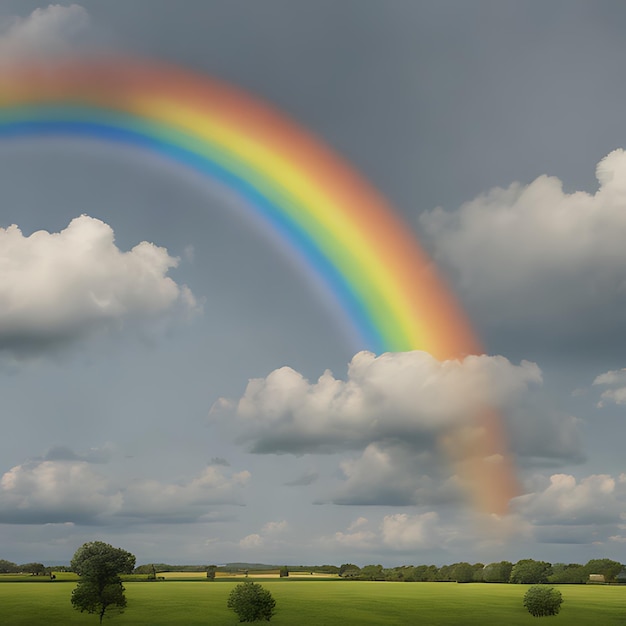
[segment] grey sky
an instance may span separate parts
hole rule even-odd
[[[161,283],[150,284],[132,319],[124,315],[94,321],[74,282],[67,287],[76,299],[60,334],[48,323],[54,306],[37,299],[32,275],[19,283],[30,295],[32,324],[24,332],[0,318],[0,424],[0,557],[15,560],[67,560],[83,541],[100,538],[135,552],[139,561],[214,562],[241,560],[285,563],[344,562],[392,564],[533,558],[570,562],[605,556],[626,562],[626,483],[623,456],[625,285],[622,239],[626,228],[626,162],[620,152],[603,162],[603,191],[597,194],[596,165],[624,144],[624,6],[618,2],[310,1],[90,0],[53,7],[28,0],[0,0],[0,47],[7,56],[97,48],[170,62],[232,82],[278,107],[342,154],[391,200],[444,271],[486,345],[491,398],[504,411],[525,494],[512,503],[512,514],[494,523],[491,541],[472,530],[475,513],[463,500],[463,483],[432,443],[443,424],[461,424],[462,412],[449,398],[471,403],[471,371],[446,387],[432,365],[433,392],[420,391],[423,379],[399,391],[393,371],[376,360],[376,379],[346,371],[357,350],[333,310],[267,236],[250,223],[236,197],[214,184],[130,150],[66,141],[0,143],[1,229],[17,223],[25,237],[39,230],[59,233],[82,213],[108,224],[123,253],[145,240],[181,259],[163,275],[192,290],[197,307],[178,298],[153,299]],[[380,380],[382,421],[346,401],[357,388],[365,403]],[[317,380],[328,367],[334,374],[324,380],[339,389],[329,405],[311,403],[326,393]],[[123,292],[124,278],[112,271],[110,283]],[[408,399],[420,405],[414,416],[403,411]]]

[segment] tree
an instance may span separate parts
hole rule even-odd
[[[350,563],[345,563],[340,566],[339,571],[339,576],[345,578],[358,578],[361,570],[358,566]]]
[[[227,607],[235,612],[239,616],[239,622],[270,621],[275,611],[275,601],[270,592],[260,585],[250,581],[247,581],[236,586],[231,592],[228,598]]]
[[[215,580],[217,567],[216,565],[208,565],[206,569],[206,573],[207,579],[211,580]]]
[[[289,577],[289,570],[287,566],[284,566],[280,568],[279,573],[279,577],[281,578],[285,577]]]
[[[529,588],[524,596],[523,603],[529,613],[535,617],[549,616],[558,615],[562,602],[562,596],[560,592],[551,587],[542,585],[536,585]]]
[[[496,562],[486,565],[483,571],[483,578],[484,582],[495,583],[504,583],[509,582],[513,565],[511,562],[505,561]]]
[[[340,566],[339,571],[338,573],[340,577],[344,577],[344,574],[349,571],[351,572],[354,571],[359,572],[360,568],[356,565],[349,563],[345,563]]]
[[[548,576],[552,574],[551,564],[543,561],[536,561],[532,559],[525,559],[517,562],[513,567],[511,571],[510,582],[521,584],[544,584],[548,582]]]
[[[371,564],[363,567],[360,571],[358,578],[361,580],[375,581],[378,580],[384,580],[385,578],[382,565],[379,564],[375,565]]]
[[[580,564],[572,563],[568,564],[558,563],[552,566],[553,573],[549,578],[549,583],[571,583],[578,584],[586,582],[588,575],[586,572],[585,567]]]
[[[473,581],[476,582],[482,582],[483,580],[484,564],[479,562],[472,565],[473,573]]]
[[[27,563],[19,566],[20,571],[34,575],[39,575],[44,574],[46,569],[44,565],[40,563],[36,563]]]
[[[452,578],[458,583],[463,583],[472,582],[474,577],[474,571],[473,566],[466,562],[462,562],[454,565],[452,572]]]
[[[623,566],[619,563],[610,559],[605,558],[603,559],[591,559],[584,567],[586,575],[584,579],[588,579],[589,574],[599,574],[604,575],[606,582],[614,582],[615,578],[622,570]]]
[[[99,614],[100,625],[106,612],[110,607],[122,612],[126,605],[123,585],[119,573],[132,573],[135,563],[135,556],[124,550],[99,541],[86,543],[77,550],[71,562],[72,570],[80,576],[80,580],[72,593],[71,602],[75,609],[92,614]]]
[[[0,573],[17,573],[19,570],[17,564],[0,558]]]

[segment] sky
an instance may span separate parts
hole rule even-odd
[[[363,353],[334,307],[228,189],[136,150],[69,139],[0,142],[0,425],[0,559],[65,563],[85,541],[102,540],[135,553],[138,562],[217,563],[240,561],[286,564],[436,564],[533,558],[567,563],[607,557],[626,563],[626,469],[624,461],[626,386],[626,245],[626,189],[624,43],[625,7],[619,2],[372,1],[112,0],[48,5],[28,0],[0,0],[0,57],[3,63],[62,55],[121,53],[176,65],[226,81],[265,101],[310,131],[351,164],[388,199],[444,275],[486,349],[481,358],[445,365],[423,352],[377,355]],[[505,515],[479,509],[468,500],[464,477],[437,444],[448,430],[463,429],[480,392],[496,407],[506,431],[520,486]]]

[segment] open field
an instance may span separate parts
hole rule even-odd
[[[277,612],[271,623],[277,626],[366,625],[411,626],[418,624],[433,626],[519,626],[538,623],[522,607],[522,598],[528,586],[521,585],[504,585],[437,583],[406,583],[343,581],[315,582],[266,579],[261,582],[277,600]],[[227,595],[236,583],[229,581],[199,583],[165,581],[153,583],[126,583],[128,606],[126,612],[106,622],[123,626],[201,626],[234,626],[238,623],[235,615],[226,608]],[[97,626],[98,618],[72,610],[69,600],[73,584],[68,581],[46,584],[0,583],[1,622],[3,626]],[[558,586],[565,598],[561,614],[548,620],[550,625],[589,626],[626,626],[626,587],[608,586],[572,586]]]

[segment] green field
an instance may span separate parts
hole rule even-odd
[[[522,598],[528,586],[521,585],[458,584],[454,583],[403,583],[347,581],[292,581],[288,580],[260,580],[263,586],[271,591],[277,603],[277,612],[270,624],[288,626],[352,625],[427,626],[450,625],[463,626],[509,626],[538,624],[522,607]],[[238,622],[235,615],[226,608],[226,598],[236,582],[186,582],[165,581],[153,583],[130,582],[125,584],[128,606],[124,613],[104,622],[113,625],[169,626],[224,625],[235,626]],[[97,617],[79,613],[71,608],[69,600],[73,584],[69,582],[34,584],[6,582],[0,585],[0,623],[4,626],[61,626],[98,624]],[[626,586],[559,586],[564,599],[561,615],[544,619],[540,623],[580,626],[626,626]]]

